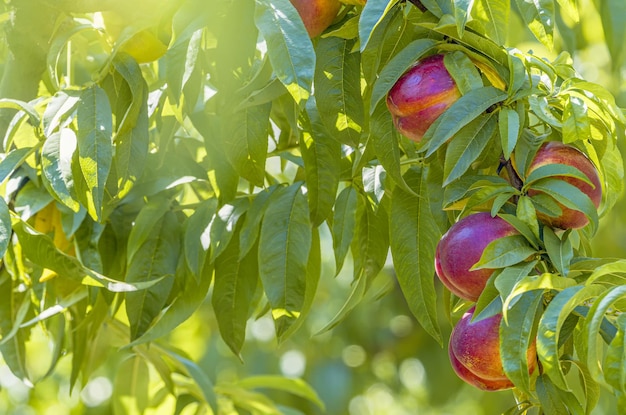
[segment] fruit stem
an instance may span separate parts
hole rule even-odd
[[[505,160],[503,154],[500,159],[500,163],[506,169],[510,182],[516,189],[521,190],[523,186],[523,182],[515,170],[512,164],[511,159]]]

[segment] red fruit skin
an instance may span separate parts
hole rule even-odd
[[[503,315],[498,314],[476,322],[471,322],[475,308],[471,307],[464,315],[454,328],[451,334],[449,342],[449,355],[453,369],[461,379],[481,389],[491,391],[512,388],[513,384],[507,377],[503,370],[500,353],[499,327]],[[527,362],[530,374],[536,369],[536,345],[533,340],[527,352]]]
[[[290,0],[291,2],[298,12],[310,37],[314,38],[318,36],[331,25],[337,15],[341,5],[339,0]]]
[[[543,144],[536,154],[527,172],[527,176],[534,170],[542,166],[550,164],[562,164],[572,166],[578,168],[582,173],[588,177],[593,186],[579,179],[565,176],[556,176],[554,177],[574,185],[584,193],[589,196],[595,207],[598,208],[602,199],[602,189],[598,173],[596,168],[586,155],[579,150],[572,146],[555,141],[551,141]],[[578,229],[586,226],[589,222],[588,218],[581,212],[573,209],[568,208],[559,203],[562,212],[560,216],[554,218],[538,211],[538,218],[545,224],[551,227],[563,229]],[[531,196],[541,192],[534,190],[531,185],[528,194]]]
[[[406,72],[401,76],[388,93],[386,103],[398,131],[411,140],[418,142],[422,139],[424,134],[435,120],[456,101],[461,97],[461,93],[444,65],[444,55],[433,55],[417,62]]]
[[[443,284],[453,293],[461,298],[472,301],[477,301],[485,286],[487,281],[493,273],[494,269],[482,269],[470,271],[471,267],[479,261],[486,246],[494,240],[504,237],[519,234],[515,228],[503,219],[499,217],[491,217],[490,212],[480,212],[465,217],[450,227],[440,240],[436,248],[435,257],[435,268],[437,275]]]

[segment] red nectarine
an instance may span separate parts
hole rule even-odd
[[[291,2],[298,12],[310,37],[313,38],[318,36],[331,25],[337,14],[341,6],[339,0],[290,0]]]
[[[392,115],[395,125],[399,132],[414,141],[420,141],[425,133],[435,120],[461,96],[459,89],[444,65],[444,56],[439,54],[428,57],[417,62],[399,78],[387,95],[387,106]]]

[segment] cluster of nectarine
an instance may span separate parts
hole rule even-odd
[[[459,298],[473,302],[477,301],[495,270],[476,266],[488,245],[499,238],[520,234],[512,224],[498,216],[492,216],[491,212],[473,212],[454,223],[438,242],[435,255],[435,266],[436,274],[447,289]],[[509,179],[522,193],[531,197],[547,198],[552,200],[536,206],[538,220],[544,226],[565,230],[582,228],[589,223],[588,217],[569,202],[567,207],[544,192],[545,188],[532,182],[524,183],[524,179],[542,167],[555,164],[567,166],[559,171],[577,171],[581,174],[561,173],[544,176],[551,180],[561,181],[575,187],[588,197],[597,210],[602,198],[602,189],[597,170],[585,154],[573,146],[557,141],[549,141],[540,145],[527,167],[515,165],[515,150],[511,156],[511,168],[507,172],[517,177]],[[444,54],[435,54],[415,62],[397,81],[389,91],[386,102],[397,130],[404,136],[418,143],[423,139],[425,133],[437,119],[461,97],[459,89],[444,63]],[[500,355],[499,329],[503,315],[499,314],[477,321],[472,321],[474,310],[473,306],[460,320],[454,328],[449,341],[449,355],[453,369],[461,379],[483,390],[499,390],[514,387],[504,372]],[[536,366],[536,352],[534,340],[527,351],[528,369],[532,373]]]

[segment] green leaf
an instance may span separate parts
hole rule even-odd
[[[541,374],[537,379],[536,384],[536,390],[542,410],[547,414],[570,414],[581,415],[584,413],[581,405],[572,392],[562,390],[557,388],[545,374]]]
[[[61,131],[51,134],[44,143],[41,154],[41,162],[43,175],[59,200],[66,206],[76,212],[80,209],[80,203],[75,199],[74,190],[74,186],[71,166],[72,158],[77,146],[77,141],[76,134],[70,129],[62,129]]]
[[[573,286],[565,289],[557,294],[552,300],[544,312],[539,323],[537,338],[537,353],[545,372],[556,386],[564,390],[570,390],[564,374],[559,359],[559,335],[562,327],[566,319],[574,310],[579,305],[599,295],[604,291],[603,287],[596,285],[586,287],[580,286]]]
[[[626,53],[623,46],[626,38],[626,4],[620,0],[606,0],[602,1],[594,1],[595,5],[599,12],[602,22],[602,26],[607,45],[611,56],[613,68],[619,68],[626,60]]]
[[[5,202],[4,198],[0,198],[0,258],[3,258],[7,250],[12,237],[12,233],[11,218],[9,208]]]
[[[532,395],[527,357],[527,351],[534,339],[532,336],[534,332],[533,328],[537,315],[540,311],[542,297],[542,293],[533,291],[522,295],[518,302],[507,312],[507,320],[502,319],[499,330],[500,342],[500,354],[504,371],[507,376],[514,384],[528,395]]]
[[[509,306],[516,298],[518,296],[526,292],[536,290],[552,290],[561,291],[569,287],[576,285],[576,281],[572,279],[563,277],[559,275],[548,273],[544,273],[540,275],[530,275],[519,280],[506,298],[503,305],[503,310],[508,310]]]
[[[165,349],[164,352],[178,363],[181,364],[187,373],[193,380],[200,389],[201,394],[205,401],[210,407],[214,414],[218,414],[217,403],[217,397],[215,393],[213,384],[205,372],[195,363],[187,357],[173,351]]]
[[[149,369],[145,360],[139,356],[135,355],[123,361],[117,368],[114,384],[113,405],[115,413],[132,414],[139,414],[144,413],[149,404]]]
[[[259,228],[269,202],[271,195],[280,187],[276,186],[272,186],[256,194],[249,207],[246,213],[240,234],[240,259],[250,251],[256,242],[259,236]]]
[[[210,265],[205,264],[205,266],[198,278],[194,278],[186,277],[182,290],[165,311],[142,335],[123,348],[130,348],[140,344],[150,342],[168,335],[177,327],[189,319],[192,315],[202,304],[205,300],[210,287],[213,280],[212,275],[213,270]]]
[[[586,140],[591,137],[590,122],[587,114],[588,110],[586,102],[582,99],[574,95],[569,95],[565,103],[565,106],[562,117],[563,129],[563,143],[572,143],[581,140]]]
[[[509,25],[509,20],[511,5],[510,0],[477,0],[474,5],[472,15],[473,18],[481,22],[486,32],[487,36],[500,45],[505,45],[507,40]]]
[[[426,184],[426,169],[410,168],[405,175],[406,182],[414,190],[415,194],[409,193],[399,188],[395,189],[391,203],[390,220],[390,247],[398,281],[412,313],[418,320],[423,328],[442,345],[442,336],[437,320],[436,292],[433,278],[435,249],[441,235],[431,212]]]
[[[503,154],[506,160],[510,159],[511,154],[515,148],[520,132],[520,120],[517,111],[507,107],[502,107],[498,115],[498,123],[502,149],[503,149]]]
[[[314,78],[315,92],[319,117],[333,138],[342,143],[353,146],[359,144],[364,122],[363,100],[361,95],[360,72],[360,54],[353,51],[355,40],[351,39],[343,39],[336,37],[322,37],[317,41],[316,48],[317,57],[316,62],[316,69]]]
[[[13,229],[17,235],[24,254],[32,262],[44,268],[48,268],[58,274],[76,281],[83,284],[104,287],[113,292],[127,292],[145,289],[157,283],[159,279],[140,282],[119,281],[109,278],[83,266],[77,258],[67,255],[56,248],[52,239],[46,235],[41,234],[36,231],[25,222],[14,216],[12,220]]]
[[[250,250],[246,256],[240,259],[239,244],[239,233],[242,226],[238,226],[231,242],[220,256],[215,260],[215,280],[212,297],[212,303],[216,316],[221,336],[234,354],[240,357],[240,352],[244,342],[246,325],[254,305],[253,301],[257,287],[259,266],[258,259],[258,248]]]
[[[555,163],[551,163],[539,167],[533,170],[526,178],[524,185],[529,186],[534,182],[547,177],[558,177],[562,176],[576,178],[592,186],[594,184],[590,181],[589,177],[576,167],[564,164]]]
[[[400,156],[401,158],[398,135],[393,122],[391,115],[387,109],[384,101],[381,101],[370,119],[370,139],[377,157],[389,176],[394,180],[394,182],[404,189],[410,192],[411,190],[406,184],[402,176]]]
[[[30,308],[31,304],[29,297],[22,293],[18,293],[17,282],[14,282],[4,266],[0,271],[0,332],[2,335],[2,342],[0,342],[0,350],[4,361],[14,375],[25,383],[30,384],[26,363],[26,345],[27,336],[25,330],[19,330],[19,326],[24,319]]]
[[[307,200],[301,189],[302,183],[295,184],[279,189],[272,195],[261,225],[259,248],[259,272],[265,293],[272,309],[272,315],[276,323],[276,334],[280,337],[299,316],[303,306],[306,286],[306,272],[312,236]]]
[[[554,0],[516,0],[516,3],[521,13],[521,16],[524,22],[539,41],[549,49],[553,50],[553,34],[555,13],[554,4]]]
[[[593,269],[591,275],[587,278],[586,283],[588,285],[594,283],[600,279],[605,276],[615,276],[626,279],[626,259],[619,259],[617,260],[611,260],[607,263],[599,265]]]
[[[154,320],[164,308],[174,282],[174,277],[180,254],[180,224],[174,212],[168,211],[151,228],[146,240],[142,242],[129,259],[126,277],[126,281],[130,283],[141,282],[162,278],[162,280],[145,290],[126,293],[126,312],[130,325],[131,341],[136,339],[146,332]],[[129,242],[134,233],[144,231],[137,220],[129,238]]]
[[[588,196],[575,186],[563,180],[548,177],[540,180],[534,183],[530,188],[546,193],[558,202],[569,208],[582,212],[588,217],[592,226],[592,230],[597,228],[598,222],[598,213],[592,201]]]
[[[255,186],[262,187],[264,183],[266,157],[267,157],[271,104],[260,105],[247,107],[226,118],[224,135],[225,139],[224,149],[229,160],[239,175],[251,182]]]
[[[79,91],[71,90],[59,91],[51,98],[46,107],[42,119],[42,124],[44,131],[44,135],[48,137],[61,125],[65,123],[67,118],[73,114],[80,99],[80,95]]]
[[[315,97],[312,97],[307,104],[308,123],[304,120],[306,127],[301,133],[300,142],[300,147],[305,169],[307,194],[308,199],[312,226],[317,227],[331,215],[337,191],[341,169],[341,144],[332,138],[321,124],[315,106]]]
[[[379,103],[393,86],[406,71],[422,57],[431,50],[432,50],[437,43],[431,39],[416,39],[399,52],[383,67],[374,84],[372,90],[370,105],[370,115],[377,108]]]
[[[400,1],[398,0],[385,0],[381,1],[366,2],[365,6],[362,11],[359,20],[359,29],[360,49],[362,53],[368,46],[372,34],[388,12]]]
[[[464,33],[466,23],[470,17],[474,2],[474,0],[453,0],[454,8],[454,15],[459,36],[462,37]]]
[[[212,252],[211,256],[212,260],[220,256],[232,240],[237,223],[247,210],[249,205],[249,200],[246,198],[236,199],[231,203],[221,206],[211,222],[209,233]]]
[[[464,174],[479,157],[487,146],[495,131],[496,123],[495,117],[491,113],[480,115],[460,130],[449,144],[446,150],[446,155],[444,165],[444,177],[443,186],[446,186]]]
[[[355,233],[357,200],[358,196],[356,189],[352,186],[348,186],[341,191],[336,200],[334,209],[334,213],[331,231],[332,231],[334,256],[335,256],[335,276],[341,271],[346,256]]]
[[[602,379],[602,369],[600,365],[599,353],[598,349],[599,344],[596,340],[608,310],[616,301],[626,297],[626,284],[609,288],[605,292],[598,296],[596,300],[591,307],[584,321],[582,329],[583,334],[588,339],[587,344],[587,365],[591,374],[594,379]]]
[[[324,403],[322,402],[317,394],[307,383],[300,379],[288,378],[282,376],[262,375],[260,376],[250,376],[236,382],[236,386],[248,389],[266,388],[278,390],[290,393],[305,399],[313,403],[322,410],[324,410]]]
[[[187,218],[184,227],[184,239],[183,244],[185,257],[187,265],[191,271],[196,276],[198,283],[200,280],[200,272],[203,267],[208,250],[210,246],[210,224],[217,211],[217,199],[213,198],[204,201],[197,207],[192,215]]]
[[[90,215],[96,221],[101,220],[105,193],[105,183],[111,169],[113,153],[112,134],[112,112],[107,95],[100,87],[94,85],[82,91],[78,105],[77,118],[78,129],[77,144],[80,168],[87,187],[87,208]]]
[[[472,90],[458,100],[447,109],[431,126],[426,132],[423,138],[427,148],[426,157],[431,155],[463,127],[468,124],[491,106],[506,99],[508,94],[492,86],[488,86]]]
[[[484,86],[481,76],[477,68],[468,56],[467,54],[459,51],[453,51],[455,52],[444,54],[444,64],[446,69],[454,80],[455,84],[463,95],[474,89],[480,88]]]
[[[571,242],[569,238],[569,234],[564,234],[562,240],[550,227],[543,227],[543,233],[545,246],[550,260],[560,274],[567,277],[569,273],[569,267],[574,255],[574,254]]]
[[[4,108],[17,110],[22,111],[29,116],[30,120],[33,125],[39,125],[41,120],[39,114],[33,105],[29,103],[17,99],[5,98],[0,98],[0,109],[4,109]]]
[[[278,79],[284,84],[296,103],[303,104],[309,96],[311,92],[315,67],[315,53],[313,46],[300,17],[294,6],[287,0],[256,0],[255,23],[266,42],[268,55]]]
[[[362,197],[357,200],[357,220],[356,224],[355,237],[352,242],[351,249],[354,265],[354,278],[364,278],[368,281],[372,281],[382,269],[388,257],[389,245],[389,219],[388,214],[383,204],[378,205],[377,208],[371,204],[367,198]]]
[[[114,67],[127,83],[132,94],[132,101],[126,110],[122,119],[117,121],[117,129],[115,137],[115,155],[114,160],[118,182],[117,184],[119,191],[118,197],[125,195],[133,184],[140,178],[143,173],[149,150],[148,92],[148,87],[142,75],[140,68],[132,58],[128,57],[122,60],[117,58],[114,62]]]
[[[515,216],[509,215],[503,216],[503,218],[511,223],[518,231],[524,235],[535,248],[539,247],[540,228],[537,217],[536,210],[530,197],[526,196],[520,196],[517,204]]]
[[[528,262],[525,262],[502,269],[495,279],[494,284],[499,293],[503,303],[509,296],[518,282],[530,275],[537,264],[537,261],[532,261]],[[506,322],[507,315],[505,312],[504,319]]]
[[[624,340],[626,329],[626,315],[622,314],[617,318],[618,333],[610,344],[606,353],[603,367],[604,369],[604,376],[607,383],[613,387],[618,397],[620,402],[624,402],[626,393],[626,369],[623,363],[626,356],[626,345]]]
[[[10,151],[4,155],[4,157],[0,163],[0,183],[5,181],[14,171],[18,169],[33,152],[36,148],[26,147],[21,148]]]
[[[480,259],[470,270],[483,269],[492,269],[503,268],[517,264],[528,259],[532,256],[536,255],[537,251],[529,245],[525,237],[521,235],[512,235],[496,239],[486,246]]]

